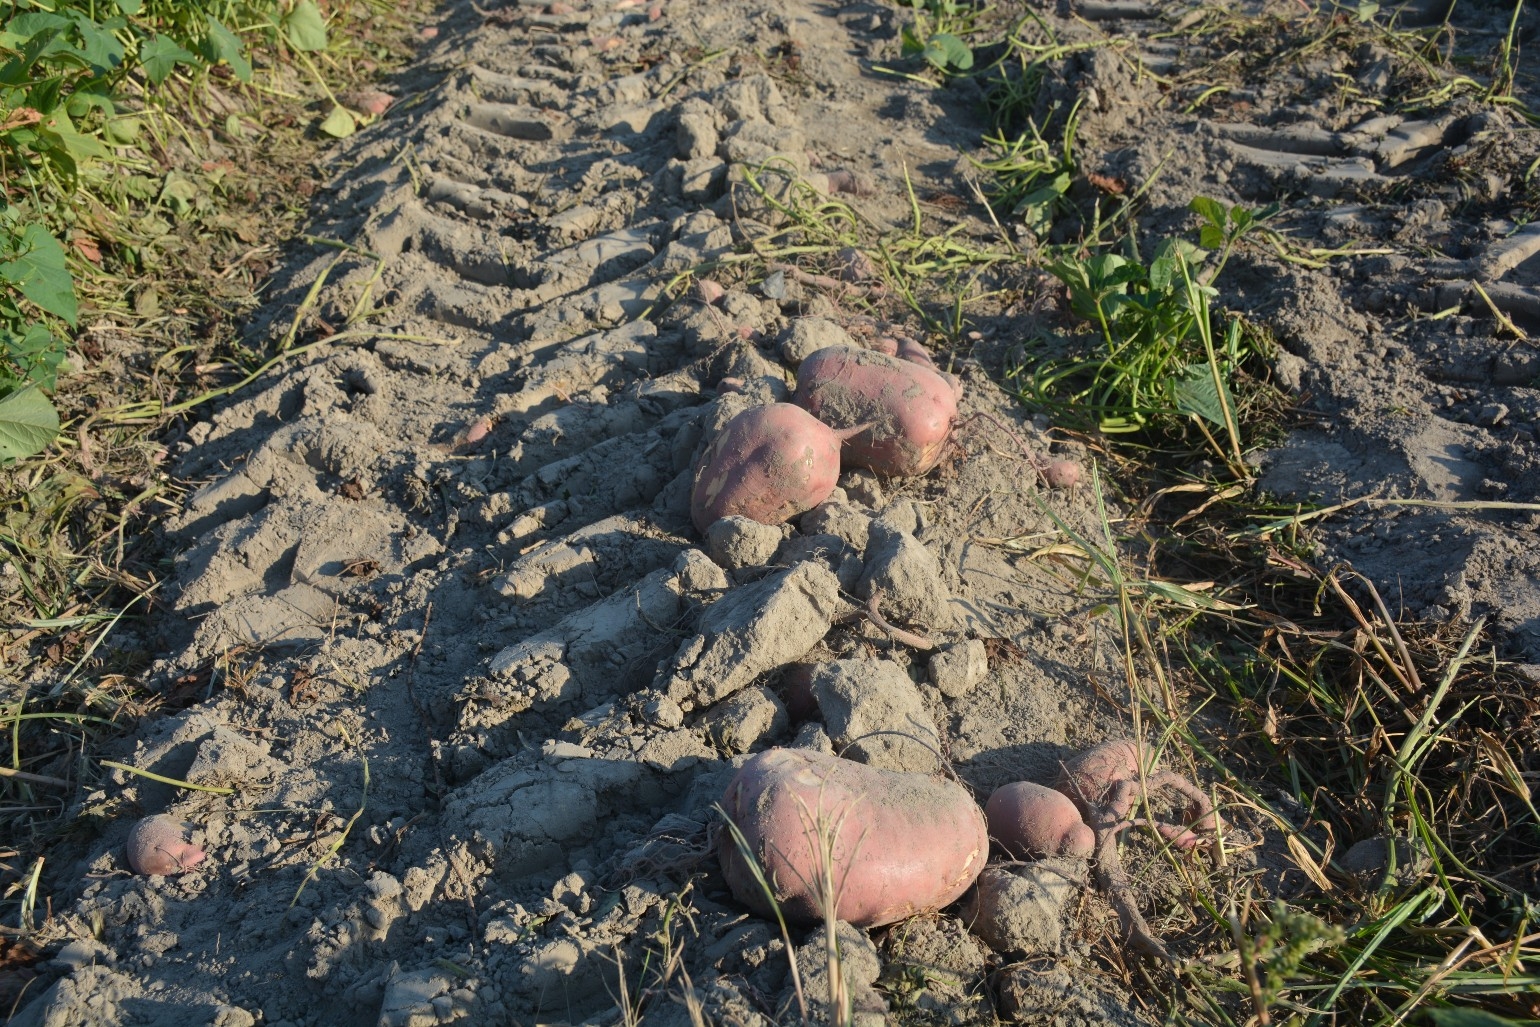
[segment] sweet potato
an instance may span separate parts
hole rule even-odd
[[[798,385],[792,401],[836,429],[850,429],[863,424],[870,425],[847,442],[843,458],[847,466],[865,467],[884,475],[903,476],[925,474],[939,462],[956,418],[960,387],[955,380],[919,363],[853,347],[830,347],[810,354],[798,368]]]
[[[1072,800],[1084,811],[1093,806],[1103,806],[1119,820],[1126,820],[1143,792],[1154,793],[1168,788],[1188,799],[1187,817],[1190,826],[1185,827],[1156,821],[1151,822],[1163,837],[1179,848],[1194,848],[1201,840],[1197,832],[1212,834],[1218,829],[1218,818],[1208,797],[1201,789],[1179,774],[1159,769],[1149,748],[1134,740],[1124,738],[1105,741],[1083,752],[1065,765],[1055,788]]]
[[[750,759],[733,778],[723,799],[723,811],[744,837],[748,852],[763,870],[776,904],[789,921],[819,923],[831,901],[837,918],[862,927],[880,926],[950,905],[973,883],[988,857],[988,837],[983,815],[969,793],[956,783],[923,775],[882,770],[807,750],[771,749]],[[763,916],[774,915],[769,900],[730,831],[722,831],[719,854],[728,885],[739,900]]]
[[[1119,916],[1125,937],[1134,947],[1167,963],[1173,959],[1165,944],[1153,934],[1143,916],[1130,878],[1121,861],[1117,837],[1130,826],[1150,824],[1176,848],[1191,849],[1203,841],[1195,831],[1209,834],[1219,831],[1219,819],[1208,796],[1195,784],[1177,773],[1156,768],[1153,753],[1139,740],[1122,738],[1108,740],[1087,750],[1065,764],[1055,788],[1077,804],[1095,837],[1093,856],[1097,880]],[[1189,799],[1187,814],[1190,827],[1149,820],[1132,820],[1128,817],[1144,796],[1167,788]]]
[[[1026,859],[1049,855],[1089,856],[1096,841],[1093,832],[1084,822],[1076,805],[1066,795],[1047,787],[1029,782],[1013,782],[1000,787],[992,793],[984,809],[991,837],[1013,858]]]
[[[186,840],[186,825],[172,817],[164,815],[152,815],[137,822],[131,830],[126,843],[127,858],[131,868],[135,873],[148,876],[175,875],[196,867],[206,859],[206,851]]]
[[[840,472],[842,435],[797,406],[784,402],[748,409],[729,420],[705,452],[697,468],[691,495],[691,516],[696,527],[703,533],[717,519],[736,514],[767,524],[779,524],[822,503],[832,493]]]

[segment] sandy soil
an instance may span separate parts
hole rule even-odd
[[[1089,535],[1100,530],[1090,489],[1046,490],[1027,459],[1090,457],[996,384],[1018,341],[1060,315],[1041,281],[980,325],[974,348],[942,358],[966,387],[956,452],[926,478],[886,481],[847,472],[835,500],[792,528],[699,535],[688,522],[691,468],[731,412],[786,395],[798,347],[883,334],[848,296],[792,279],[744,288],[728,264],[715,305],[669,283],[774,231],[786,217],[745,186],[745,171],[773,157],[816,187],[832,171],[859,171],[872,188],[843,198],[879,227],[908,224],[910,176],[928,229],[992,246],[999,234],[970,195],[967,160],[984,129],[974,85],[941,90],[871,69],[897,57],[905,12],[880,2],[601,0],[567,5],[448,3],[434,47],[401,84],[402,103],[339,154],[312,233],[348,244],[299,254],[264,318],[275,338],[299,315],[304,339],[377,306],[381,312],[196,426],[180,444],[181,473],[198,484],[173,526],[175,598],[155,682],[198,699],[124,744],[117,759],[212,791],[190,791],[120,772],[75,811],[93,830],[48,866],[57,948],[11,1024],[407,1025],[617,1022],[627,1000],[651,1023],[686,1023],[682,970],[711,1022],[761,1024],[795,1018],[783,940],[727,893],[713,853],[714,804],[745,755],[773,744],[828,748],[859,740],[850,716],[791,719],[778,691],[787,664],[859,661],[913,682],[918,707],[869,700],[862,726],[900,730],[921,710],[956,774],[981,798],[1007,780],[1047,781],[1074,751],[1129,729],[1114,627],[1090,596],[1023,555],[1062,522]],[[1222,302],[1272,330],[1282,348],[1276,371],[1303,411],[1286,443],[1261,457],[1264,486],[1286,503],[1400,497],[1446,506],[1359,505],[1319,522],[1323,558],[1350,560],[1412,617],[1496,617],[1515,657],[1540,664],[1539,518],[1490,504],[1537,502],[1540,353],[1498,330],[1471,280],[1523,326],[1540,323],[1540,233],[1513,222],[1538,144],[1511,111],[1465,99],[1408,119],[1379,113],[1412,80],[1395,56],[1366,45],[1250,67],[1241,55],[1232,88],[1193,114],[1182,70],[1216,60],[1173,4],[1034,4],[1063,41],[1121,40],[1054,63],[1043,95],[1080,108],[1081,169],[1147,190],[1139,225],[1149,238],[1192,230],[1191,197],[1283,207],[1272,226],[1297,248],[1357,251],[1307,267],[1260,246],[1237,252],[1221,283]],[[987,973],[1030,953],[1035,974],[1011,979],[1010,1002],[1025,1023],[1149,1023],[1158,1005],[1122,992],[1095,954],[1117,939],[1116,914],[1074,869],[994,883],[1020,914],[980,942],[959,910],[845,941],[863,1023],[876,1022],[905,971],[925,970],[935,1022],[994,1022]],[[179,877],[131,875],[122,848],[134,819],[154,812],[183,819],[209,859]],[[1174,934],[1193,921],[1178,883],[1141,842],[1128,855],[1151,925]],[[938,641],[950,661],[894,640],[858,613],[876,587],[893,619]],[[1484,53],[1507,26],[1497,4],[1461,4],[1461,41]],[[823,943],[796,932],[803,974],[816,998]],[[867,757],[923,766],[927,752],[896,749]],[[1284,21],[1303,12],[1292,0],[1265,8]],[[1282,893],[1300,882],[1286,871],[1267,878]],[[661,983],[660,952],[680,959]]]

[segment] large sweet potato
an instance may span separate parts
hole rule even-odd
[[[692,522],[703,534],[713,522],[728,515],[740,515],[765,524],[779,524],[823,502],[831,494],[840,473],[840,434],[801,408],[784,402],[747,409],[728,421],[705,452],[697,468],[691,495]]]
[[[837,919],[869,928],[942,908],[959,898],[978,875],[989,854],[984,816],[968,792],[956,783],[919,774],[888,771],[811,751],[773,748],[750,759],[731,781],[722,803],[727,816],[741,831],[751,855],[763,869],[776,903],[789,920],[806,924],[823,920],[826,903],[832,899]],[[735,897],[762,915],[773,915],[770,903],[730,831],[722,831],[718,850],[727,881]]]
[[[852,347],[829,347],[809,355],[798,368],[798,385],[792,401],[835,429],[850,429],[865,424],[869,426],[849,438],[843,456],[846,465],[866,467],[881,474],[896,476],[922,475],[938,464],[956,418],[960,387],[955,379],[919,362]]]

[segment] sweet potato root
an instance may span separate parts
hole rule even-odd
[[[1090,856],[1095,844],[1094,834],[1084,822],[1077,807],[1067,796],[1053,789],[1030,782],[1013,782],[996,789],[989,798],[985,810],[991,837],[1014,859],[1028,859],[1048,855]]]
[[[721,517],[738,514],[766,524],[779,524],[823,502],[832,492],[841,469],[841,435],[798,406],[784,402],[748,409],[730,420],[714,439],[697,468],[691,495],[691,519],[701,533]]]
[[[809,355],[798,368],[798,385],[792,401],[835,429],[850,429],[865,424],[870,426],[851,437],[843,454],[847,466],[866,467],[884,475],[905,476],[925,474],[939,462],[956,418],[960,387],[956,380],[918,362],[851,347],[829,347]]]
[[[1175,772],[1159,770],[1148,747],[1133,739],[1112,739],[1086,750],[1065,765],[1055,788],[1076,803],[1095,836],[1094,857],[1097,881],[1119,915],[1125,937],[1134,947],[1160,960],[1171,962],[1173,957],[1163,942],[1153,934],[1139,909],[1135,892],[1119,853],[1118,838],[1126,828],[1147,822],[1174,846],[1185,849],[1194,847],[1202,840],[1196,832],[1211,833],[1218,830],[1218,816],[1207,796],[1193,783]],[[1169,788],[1189,799],[1188,818],[1191,827],[1128,819],[1143,795]]]
[[[836,918],[863,927],[879,926],[944,907],[959,898],[981,871],[989,852],[984,817],[969,793],[956,783],[919,774],[887,771],[807,750],[771,749],[752,758],[736,774],[723,798],[724,813],[743,835],[749,853],[763,869],[775,902],[789,920],[806,924],[822,921],[826,905],[833,902]],[[729,831],[723,831],[718,849],[725,876],[734,896],[761,915],[773,916],[769,898],[755,879],[749,862]]]

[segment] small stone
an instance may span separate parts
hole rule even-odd
[[[973,932],[999,953],[1058,954],[1062,945],[1064,909],[1077,890],[1080,879],[1071,862],[1047,859],[1024,865],[988,868],[981,874],[965,909],[965,917]]]
[[[643,715],[652,723],[667,730],[677,729],[683,725],[684,713],[679,704],[665,696],[658,696],[646,702],[643,706]]]
[[[885,502],[885,496],[877,475],[870,470],[858,468],[844,472],[840,479],[840,484],[847,494],[849,501],[871,510],[881,510]]]
[[[988,675],[987,650],[982,640],[973,639],[949,646],[932,656],[929,665],[930,679],[946,697],[954,699],[963,698]]]
[[[700,549],[687,549],[677,557],[673,566],[680,588],[688,592],[719,592],[729,588],[729,582],[722,568]]]
[[[1500,403],[1491,403],[1483,406],[1480,413],[1480,418],[1483,423],[1494,427],[1500,426],[1510,413],[1510,409],[1507,405]]]
[[[706,534],[707,551],[717,564],[729,570],[737,570],[753,566],[762,566],[772,559],[785,536],[779,526],[762,524],[747,517],[734,515],[718,519],[708,528]]]
[[[822,317],[803,317],[792,321],[790,325],[780,333],[778,341],[782,358],[789,366],[796,367],[808,356],[820,349],[836,346],[855,346],[849,334],[836,322]]]
[[[885,770],[931,774],[938,768],[940,741],[933,719],[925,707],[923,697],[902,667],[887,660],[843,660],[818,665],[812,674],[811,689],[826,728],[845,757]]]
[[[774,693],[764,686],[750,686],[735,694],[708,711],[703,718],[703,725],[710,740],[721,749],[734,753],[746,753],[761,746],[786,729],[789,721],[787,711]]]

